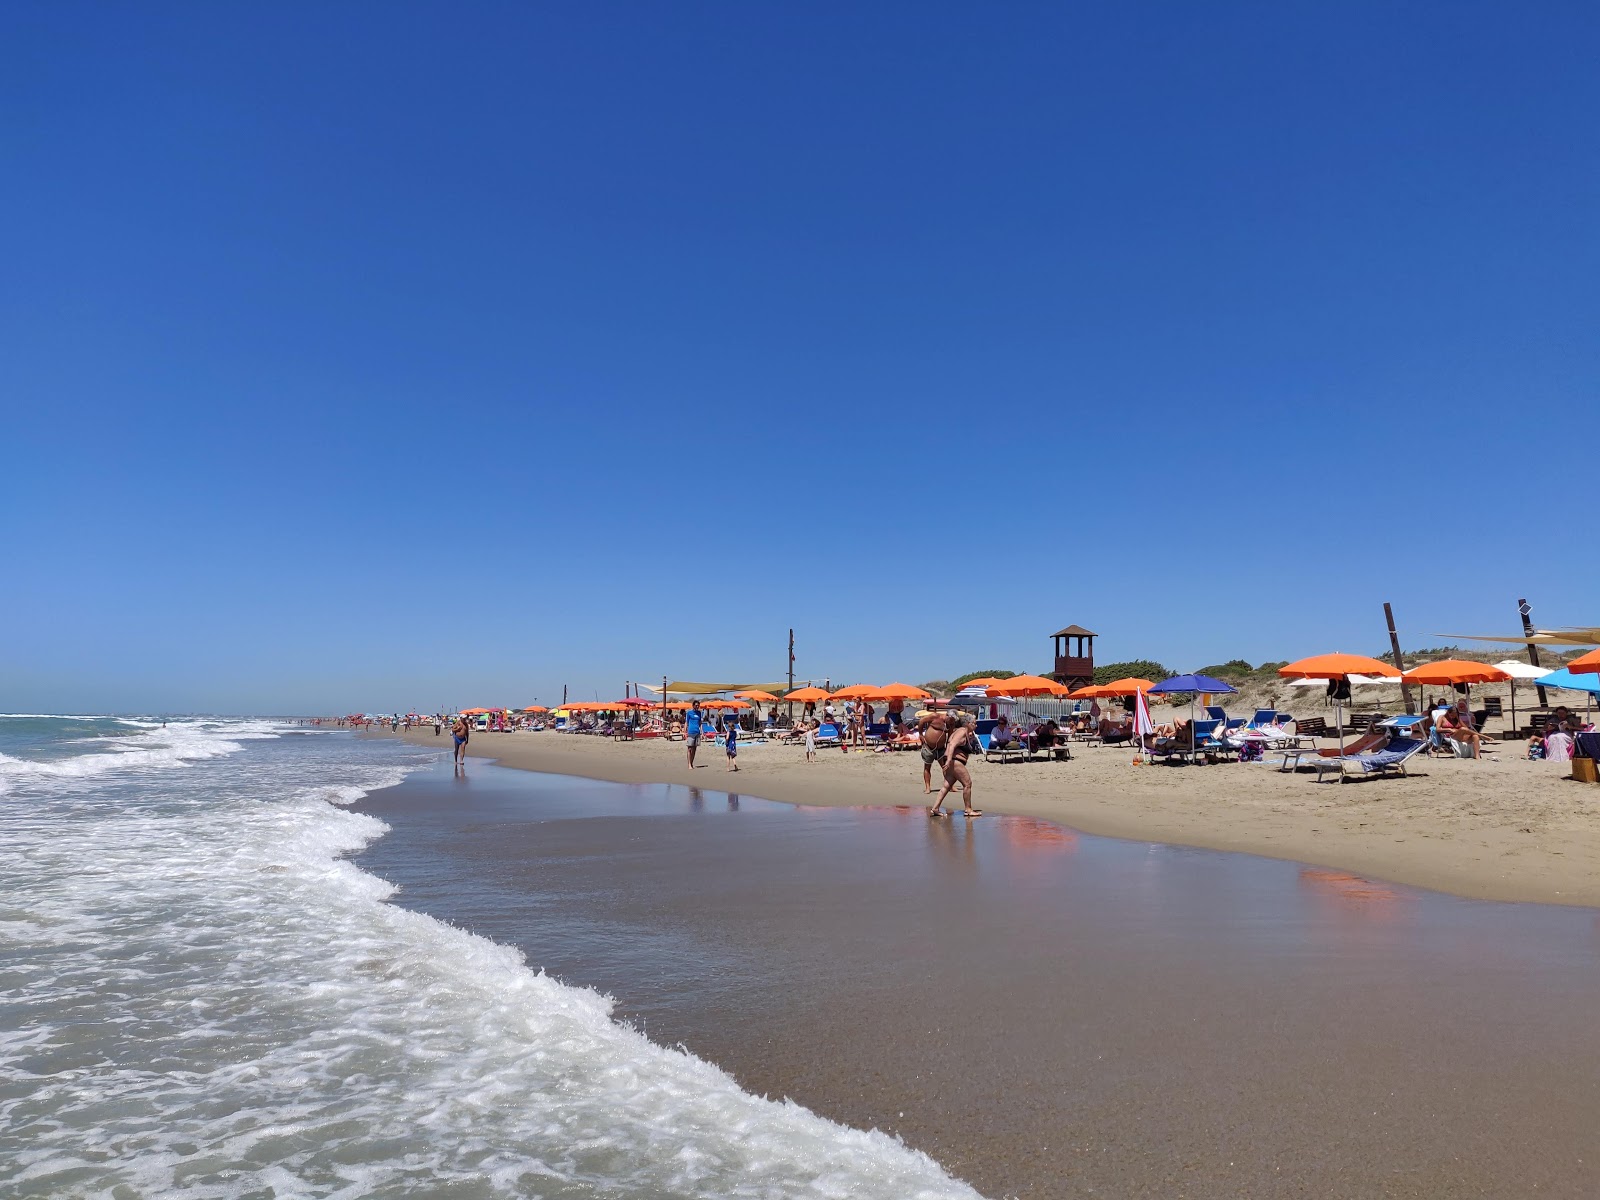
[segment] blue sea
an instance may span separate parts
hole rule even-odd
[[[880,1133],[845,1128],[796,1105],[747,1095],[720,1069],[615,1022],[606,996],[558,983],[528,966],[519,952],[386,902],[395,889],[346,858],[386,833],[385,823],[348,806],[436,759],[432,752],[269,720],[192,719],[167,723],[137,717],[0,715],[0,1196],[191,1197],[972,1197],[929,1158]]]

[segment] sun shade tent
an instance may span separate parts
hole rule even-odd
[[[1397,678],[1402,674],[1394,667],[1377,659],[1359,655],[1332,653],[1301,659],[1279,668],[1278,674],[1287,679],[1348,680],[1353,674],[1389,678]],[[1340,757],[1344,756],[1342,716],[1342,701],[1336,697],[1335,701]]]
[[[676,681],[666,684],[666,693],[678,693],[691,696],[700,695],[715,695],[726,692],[752,691],[757,690],[775,693],[780,692],[786,684],[780,683],[758,683],[744,682],[714,683],[683,681]],[[649,687],[648,690],[661,691],[659,688]]]

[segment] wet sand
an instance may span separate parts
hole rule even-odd
[[[893,1131],[990,1196],[1594,1196],[1600,1190],[1600,1030],[1592,1018],[1600,977],[1600,914],[1584,909],[1474,902],[1271,859],[1089,837],[1028,816],[932,822],[919,807],[861,809],[790,806],[674,785],[619,786],[473,764],[458,778],[446,766],[361,802],[393,828],[361,856],[361,865],[401,885],[397,900],[522,949],[535,966],[617,997],[619,1016],[724,1067],[751,1091],[790,1097],[838,1121]]]
[[[1163,766],[1133,767],[1126,749],[1081,747],[1071,763],[973,764],[979,803],[990,811],[1044,817],[1090,833],[1286,858],[1474,898],[1600,906],[1600,785],[1570,782],[1568,765],[1520,760],[1523,743],[1509,743],[1498,761],[1412,760],[1410,777],[1318,784],[1310,774],[1282,774],[1271,765]],[[701,769],[687,770],[682,743],[627,742],[550,733],[475,734],[469,751],[515,767],[626,782],[676,782],[718,787],[735,778],[742,793],[791,803],[858,806],[921,803],[920,765],[916,755],[825,752],[808,765],[799,746],[749,745],[740,753],[741,772],[727,776],[721,748],[708,746],[700,754]],[[409,738],[432,749],[450,744],[426,729]]]

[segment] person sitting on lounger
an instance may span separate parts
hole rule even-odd
[[[1471,722],[1470,716],[1453,707],[1445,709],[1437,715],[1435,723],[1442,737],[1470,747],[1470,757],[1475,759],[1481,756],[1481,737]]]
[[[996,750],[1009,748],[1015,745],[1017,740],[1015,734],[1006,717],[1002,716],[990,735],[990,749]]]
[[[1098,727],[1098,734],[1104,743],[1111,744],[1131,741],[1133,734],[1132,718],[1128,717],[1120,724],[1111,721],[1109,717],[1102,717]]]
[[[1030,743],[1034,749],[1046,749],[1062,743],[1064,739],[1056,721],[1052,719],[1046,719],[1034,728],[1029,738]]]

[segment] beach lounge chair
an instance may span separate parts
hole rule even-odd
[[[843,736],[842,727],[836,724],[823,722],[816,731],[815,743],[818,747],[827,746],[837,746]]]
[[[1205,710],[1209,718],[1220,721],[1225,725],[1229,721],[1224,707],[1213,705],[1207,706]]]
[[[1031,756],[1026,746],[1014,738],[1010,743],[1003,747],[994,746],[992,740],[992,732],[985,732],[977,735],[980,746],[982,747],[985,761],[997,761],[1004,762],[1014,760],[1027,761]]]
[[[1258,709],[1247,723],[1247,727],[1253,729],[1268,725],[1277,724],[1278,715],[1274,709]]]
[[[1325,772],[1336,771],[1342,783],[1348,772],[1355,771],[1367,774],[1383,774],[1393,771],[1402,776],[1406,774],[1405,763],[1428,746],[1426,742],[1418,738],[1392,737],[1383,750],[1332,758],[1311,759],[1310,764],[1316,769],[1319,783]]]

